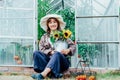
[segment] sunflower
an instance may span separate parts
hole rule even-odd
[[[65,39],[67,39],[71,36],[72,32],[69,30],[63,30],[63,35]]]
[[[52,31],[50,35],[50,39],[53,44],[58,38],[59,40],[59,32],[57,31]]]
[[[52,31],[50,35],[50,39],[52,43],[53,43],[58,40],[63,40],[67,39],[71,36],[72,32],[69,30],[64,30],[60,31],[56,30],[57,31]]]
[[[59,34],[57,32],[55,35],[54,33],[54,38],[57,39],[59,38]]]
[[[52,35],[54,39],[58,39],[60,36],[59,31],[54,31],[52,34]]]

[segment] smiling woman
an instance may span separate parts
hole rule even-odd
[[[59,23],[59,21],[55,18],[49,18],[47,22],[47,26],[49,26],[48,29],[49,30],[55,31],[58,27],[58,30],[60,28]]]
[[[62,30],[64,29],[66,24],[65,23],[63,20],[62,16],[61,15],[53,14],[49,14],[47,15],[42,18],[41,19],[40,23],[42,28],[47,32],[42,36],[42,37],[39,44],[39,51],[35,51],[33,55],[34,59],[34,70],[40,74],[36,75],[36,74],[32,75],[33,78],[42,79],[44,79],[50,72],[52,75],[52,77],[57,78],[59,78],[63,76],[62,72],[63,72],[69,68],[70,64],[69,60],[68,60],[67,56],[72,56],[75,52],[75,46],[71,39],[69,38],[71,34],[72,33],[68,30]],[[62,41],[61,45],[58,46],[58,42],[56,41],[60,41],[58,40],[62,39],[66,40],[67,46],[65,44],[64,46]],[[55,44],[56,46],[53,45]],[[53,41],[54,39],[54,43]],[[66,48],[63,48],[64,47]]]

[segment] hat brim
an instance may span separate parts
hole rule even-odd
[[[48,15],[44,16],[46,17],[41,18],[40,24],[42,29],[45,31],[47,31],[47,20],[52,17],[56,18],[60,23],[61,30],[62,29],[64,29],[66,25],[66,24],[63,20],[63,19],[60,15],[54,14],[50,14]]]

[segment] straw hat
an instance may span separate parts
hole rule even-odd
[[[41,27],[44,31],[47,31],[47,20],[52,17],[56,18],[60,23],[61,30],[62,29],[64,29],[66,25],[66,24],[63,20],[62,16],[61,15],[53,14],[49,14],[47,15],[42,18],[41,19],[40,23]]]

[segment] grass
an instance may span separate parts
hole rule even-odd
[[[17,73],[12,73],[9,75],[20,75]]]
[[[99,73],[98,73],[96,77],[97,77],[97,80],[120,80],[120,71],[118,70],[114,70],[116,71],[111,71],[103,74]]]
[[[96,75],[96,80],[120,80],[120,71],[119,70],[115,70],[115,71],[109,71],[109,72],[103,74],[102,73],[97,73],[97,75]],[[64,78],[58,79],[57,80],[75,80],[76,76],[73,76],[71,75],[72,76],[64,79]],[[13,76],[19,76],[20,74],[14,72],[13,73],[10,73],[10,75],[8,75],[10,77],[10,75],[13,75]],[[2,76],[3,75],[4,76],[6,74],[0,73],[0,76]],[[48,78],[46,80],[52,80]],[[30,76],[28,76],[30,78]],[[8,76],[6,75],[6,76]],[[22,76],[22,75],[21,75]],[[24,76],[24,75],[23,76]]]
[[[3,74],[1,73],[0,73],[1,76]]]

